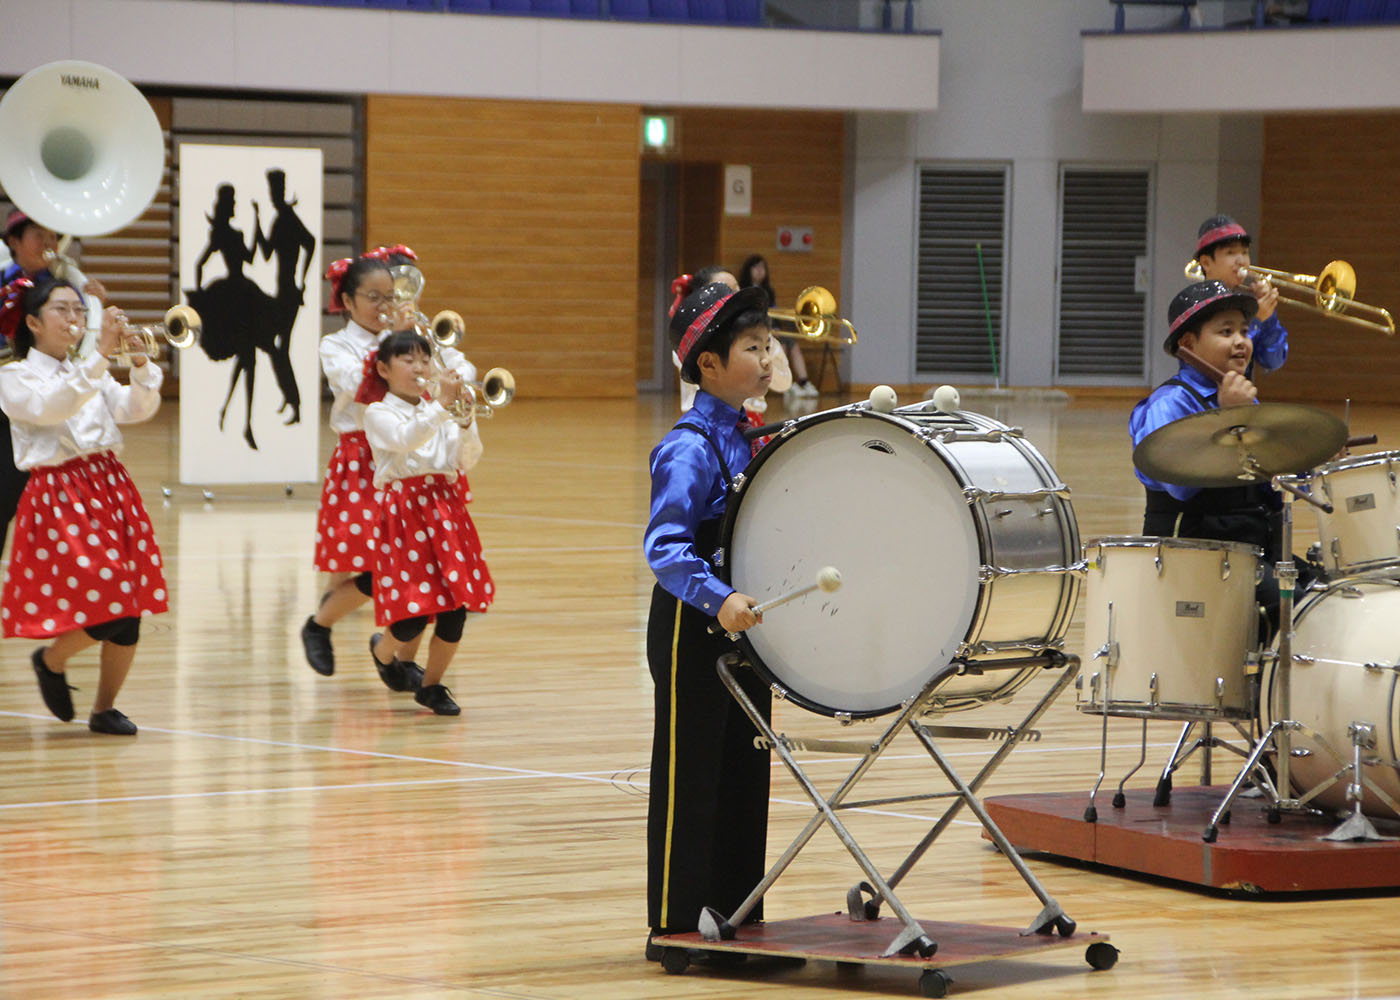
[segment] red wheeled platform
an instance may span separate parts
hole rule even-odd
[[[1336,820],[1284,812],[1279,823],[1268,824],[1263,802],[1247,799],[1235,800],[1229,824],[1220,826],[1216,843],[1204,843],[1202,834],[1227,790],[1224,786],[1173,788],[1169,806],[1154,807],[1152,789],[1127,791],[1124,808],[1099,807],[1095,823],[1084,821],[1087,793],[1025,794],[985,798],[984,808],[1019,852],[1039,852],[1218,889],[1280,893],[1400,887],[1400,841],[1336,842],[1318,839],[1336,827]],[[1382,834],[1400,832],[1379,820],[1373,820]]]
[[[915,954],[884,956],[883,952],[902,925],[898,919],[854,920],[842,913],[741,925],[732,940],[705,941],[699,933],[658,936],[650,942],[662,948],[661,963],[666,972],[679,975],[689,966],[691,951],[747,954],[783,958],[904,967],[923,970],[919,982],[920,996],[944,997],[952,977],[941,971],[947,967],[994,960],[1038,957],[1046,952],[1073,947],[1085,948],[1085,960],[1095,969],[1110,969],[1116,962],[1119,951],[1108,943],[1108,935],[1091,933],[1068,936],[1034,934],[1024,937],[1018,928],[1011,927],[918,920],[938,948],[929,958]]]

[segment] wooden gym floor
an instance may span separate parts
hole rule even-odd
[[[918,995],[913,971],[752,965],[671,977],[643,960],[646,797],[651,708],[643,642],[650,576],[639,549],[648,493],[646,455],[674,416],[671,396],[622,401],[518,401],[484,429],[486,456],[473,478],[475,516],[500,592],[493,611],[472,621],[448,681],[465,710],[458,720],[435,718],[381,686],[364,651],[373,616],[365,609],[336,628],[337,675],[321,679],[304,664],[297,631],[319,594],[311,557],[317,486],[217,488],[212,504],[187,487],[163,503],[160,486],[177,481],[175,403],[148,425],[129,429],[127,461],[147,500],[167,561],[173,609],[146,624],[136,664],[119,704],[142,728],[135,740],[92,736],[82,724],[96,685],[92,654],[73,662],[79,722],[63,726],[43,710],[29,664],[32,641],[5,641],[0,687],[0,998],[609,998]],[[1212,895],[1031,858],[1031,867],[1084,930],[1108,931],[1124,955],[1113,971],[1093,973],[1073,948],[1032,961],[957,968],[953,995],[1005,998],[1170,997],[1220,998],[1375,997],[1400,992],[1394,899],[1384,895],[1262,900]],[[1141,495],[1130,470],[1125,399],[1064,405],[969,403],[1025,430],[1074,491],[1082,537],[1140,530]],[[1012,870],[962,819],[900,888],[905,903],[926,919],[1025,926],[1040,907]],[[1014,751],[983,794],[1088,789],[1097,769],[1097,727],[1075,711],[1070,692],[1042,720],[1043,740]],[[770,919],[837,911],[859,872],[832,835],[823,831],[767,897]],[[928,808],[851,815],[855,833],[887,871],[928,828]],[[881,762],[862,791],[896,794],[938,786],[936,769],[910,740]],[[781,768],[774,784],[770,845],[785,845],[810,811]],[[1353,410],[1352,429],[1400,444],[1400,410]],[[947,721],[1012,723],[1049,681],[1040,678],[1012,704]],[[782,705],[778,729],[809,736],[839,732],[829,721]],[[1113,774],[1135,759],[1136,724],[1121,720],[1111,733]],[[1148,734],[1158,766],[1176,726],[1156,722]],[[986,749],[943,744],[969,773]],[[827,531],[859,531],[859,510]],[[1306,515],[1299,548],[1313,537]]]

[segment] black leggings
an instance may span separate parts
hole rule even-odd
[[[437,614],[434,634],[436,638],[451,643],[459,642],[464,630],[467,611],[463,605],[453,610]],[[428,616],[424,615],[401,620],[390,625],[389,629],[394,638],[401,643],[410,641],[420,635],[427,625]]]
[[[372,573],[368,570],[353,577],[353,582],[357,590],[364,596],[368,597],[372,597]]]
[[[139,617],[124,617],[84,628],[85,633],[94,640],[111,642],[115,645],[124,647],[137,645],[139,639],[140,621]]]

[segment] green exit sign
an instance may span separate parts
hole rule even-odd
[[[675,143],[675,121],[672,116],[660,115],[647,115],[643,117],[642,137],[644,146],[649,149],[657,151],[666,151],[672,149]]]

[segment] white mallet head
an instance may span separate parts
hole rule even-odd
[[[878,385],[872,389],[869,398],[870,409],[877,412],[886,413],[892,412],[897,404],[897,395],[894,389],[887,385]]]
[[[958,390],[950,385],[942,385],[934,392],[933,399],[936,409],[941,412],[952,413],[960,408],[960,396]]]
[[[828,593],[839,589],[842,583],[841,574],[835,567],[827,566],[820,570],[817,576],[817,583],[820,590]]]

